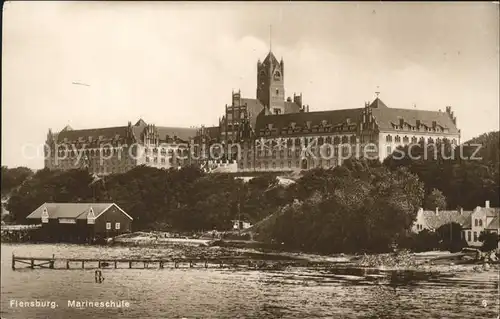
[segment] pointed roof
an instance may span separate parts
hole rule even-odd
[[[136,122],[135,126],[145,126],[148,124],[141,118]]]
[[[369,107],[372,108],[379,108],[377,109],[384,108],[388,108],[384,102],[383,102],[377,97],[370,105]]]
[[[50,218],[51,219],[68,218],[82,220],[87,219],[88,214],[91,213],[91,208],[95,217],[97,217],[112,206],[117,208],[125,215],[132,220],[134,219],[124,211],[119,206],[114,203],[44,203],[29,215],[25,218],[30,219],[37,219],[41,218],[45,208]]]
[[[61,132],[68,131],[72,131],[73,130],[71,126],[70,125],[66,125],[61,131]]]
[[[271,64],[276,65],[280,63],[278,61],[272,52],[271,50],[266,57],[263,62],[263,64],[267,64],[265,65]]]

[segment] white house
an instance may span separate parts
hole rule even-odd
[[[469,246],[474,246],[478,247],[482,246],[482,242],[479,241],[479,235],[484,231],[500,234],[499,217],[500,219],[500,208],[490,208],[490,201],[485,201],[485,207],[476,207],[472,213],[470,219],[468,219],[468,223],[462,226],[463,228],[463,235]]]
[[[249,228],[253,225],[251,223],[241,220],[232,220],[233,224],[233,228],[234,230],[245,229]]]

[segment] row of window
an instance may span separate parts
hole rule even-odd
[[[399,143],[402,141],[404,143],[409,143],[410,139],[408,136],[400,137],[402,136],[396,135],[394,138],[394,142]],[[426,141],[424,137],[420,137],[420,139],[416,139],[418,138],[414,136],[411,139],[411,143],[415,144],[419,142],[424,142]],[[387,135],[386,138],[386,142],[391,142],[393,141],[393,137],[391,135]],[[445,142],[448,140],[444,137],[442,141],[440,138],[436,138],[436,143]],[[434,139],[430,136],[427,140],[427,143],[434,143]],[[452,139],[451,144],[455,145],[456,143],[456,139]]]
[[[473,240],[474,242],[478,242],[478,236],[477,232],[473,232]],[[471,240],[471,231],[467,231],[467,241],[470,242]]]
[[[261,163],[262,162],[256,162],[255,164],[255,168],[259,169],[263,168],[265,169],[269,169],[269,162],[265,162]],[[319,160],[317,164],[318,167],[322,167],[324,163],[327,167],[330,167],[334,161],[330,160]],[[272,161],[271,166],[272,170],[277,168],[277,163]],[[285,163],[286,162],[282,161],[279,164],[279,168],[283,169],[284,167],[285,169]],[[289,160],[287,163],[287,168],[292,168],[292,161]],[[296,161],[295,163],[295,167],[300,167],[300,161]],[[247,168],[252,168],[252,164],[248,162]],[[244,162],[240,162],[240,167],[244,167]]]
[[[112,228],[111,229],[112,223],[110,222],[106,222],[106,230],[111,230]],[[121,223],[117,222],[115,224],[115,230],[120,230],[120,224]]]
[[[188,150],[184,149],[179,149],[173,150],[175,149],[171,149],[159,148],[161,149],[155,148],[151,149],[147,148],[144,149],[145,154],[149,154],[153,153],[154,154],[161,153],[162,155],[166,155],[168,149],[168,154],[171,155],[175,152],[178,155],[183,155],[187,156],[188,154]]]
[[[436,132],[442,132],[443,130],[441,128],[437,127],[435,129],[431,128],[418,129],[414,127],[410,127],[406,125],[403,126],[399,125],[395,125],[392,127],[396,130],[400,130],[405,129],[403,128],[409,129],[412,131],[419,131]]]

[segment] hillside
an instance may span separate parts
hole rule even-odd
[[[493,132],[485,133],[466,142],[463,144],[480,144],[481,146],[480,150],[478,155],[475,155],[481,157],[485,163],[489,164],[493,164],[496,166],[498,166],[500,162],[500,131],[495,131]]]

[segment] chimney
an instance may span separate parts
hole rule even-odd
[[[420,126],[420,120],[417,119],[416,122],[416,127],[419,128]]]
[[[485,202],[485,208],[490,208],[490,202],[491,201],[487,200]]]
[[[463,209],[461,206],[459,210],[460,211],[460,215],[463,215]]]
[[[439,209],[437,206],[435,211],[436,215],[437,217],[439,214]]]

